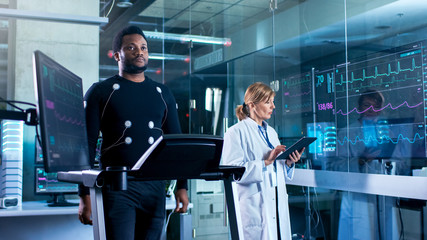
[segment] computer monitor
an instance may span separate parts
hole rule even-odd
[[[38,115],[40,127],[44,167],[47,172],[67,171],[88,169],[90,168],[88,151],[88,146],[83,98],[82,79],[40,51],[35,51],[33,56],[34,76],[34,80],[38,105]]]
[[[43,167],[35,167],[35,194],[47,194],[52,196],[52,199],[47,202],[49,202],[48,206],[74,206],[79,205],[76,203],[71,203],[65,200],[64,194],[74,194],[78,193],[78,184],[58,181],[57,177],[57,173],[50,172],[46,172]]]

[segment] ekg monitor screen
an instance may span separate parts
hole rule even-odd
[[[33,60],[34,72],[34,79],[38,104],[38,112],[40,125],[43,157],[46,172],[69,171],[86,169],[90,168],[88,153],[88,148],[85,117],[83,98],[82,79],[55,61],[39,51],[35,51]]]
[[[36,170],[36,192],[37,194],[46,193],[77,193],[78,191],[78,184],[58,181],[57,177],[57,173],[52,172],[50,173],[45,172],[44,168],[37,167]]]

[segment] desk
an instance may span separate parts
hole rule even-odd
[[[62,240],[73,240],[77,239],[82,240],[93,240],[93,230],[92,226],[82,225],[78,219],[78,207],[48,207],[46,201],[24,201],[21,207],[17,207],[4,209],[0,209],[0,227],[1,239],[27,240],[32,239],[57,240],[59,238]],[[78,201],[77,199],[69,201]]]
[[[64,207],[48,207],[46,201],[24,201],[21,207],[17,207],[0,209],[0,231],[1,235],[0,239],[26,240],[31,239],[56,240],[60,238],[62,240],[93,240],[93,227],[88,225],[81,224],[77,217],[78,210],[78,206]],[[172,199],[166,199],[166,210],[173,210],[175,207],[175,201]],[[180,221],[181,227],[187,232],[191,232],[191,221],[189,226]],[[66,201],[78,203],[78,198]],[[189,203],[189,208],[193,207],[193,203]],[[189,215],[191,220],[191,215]]]
[[[24,201],[20,207],[15,207],[0,209],[0,217],[14,217],[35,216],[39,216],[60,215],[76,215],[77,217],[78,208],[77,206],[63,207],[48,207],[46,201]],[[77,203],[80,201],[77,198],[72,200],[66,200],[70,202]]]
[[[0,209],[0,217],[14,217],[35,216],[39,216],[60,215],[77,215],[78,210],[78,206],[60,207],[48,207],[46,201],[24,201],[21,207],[14,207],[10,208]],[[166,210],[171,210],[175,209],[175,200],[168,198],[166,200]],[[75,199],[71,200],[67,199],[68,202],[78,203],[80,199]],[[192,208],[194,204],[190,203],[188,209]]]

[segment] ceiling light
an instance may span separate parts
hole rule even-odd
[[[223,38],[207,36],[194,35],[184,34],[164,33],[162,32],[144,31],[144,35],[145,34],[147,38],[155,39],[175,41],[186,42],[200,43],[207,44],[214,44],[228,46],[226,47],[231,46],[232,43],[230,38]]]
[[[190,61],[190,57],[186,55],[167,54],[157,53],[149,53],[149,59],[156,60],[176,60],[188,62]],[[113,57],[113,51],[111,50],[109,50],[107,54],[108,57],[111,58]],[[1,48],[1,43],[0,46]]]
[[[130,2],[130,0],[123,0],[119,1],[116,5],[118,7],[123,8],[127,8],[133,6],[133,4],[134,3]]]
[[[156,53],[150,53],[149,55],[149,59],[158,60],[179,60],[189,62],[189,56],[183,55],[168,54]]]

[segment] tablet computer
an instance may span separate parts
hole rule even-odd
[[[286,148],[286,150],[280,154],[278,156],[276,159],[288,159],[289,155],[293,152],[297,150],[297,151],[301,151],[304,147],[306,147],[312,143],[318,138],[315,137],[303,137],[300,139],[290,147]]]

